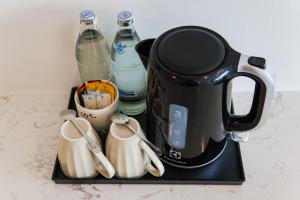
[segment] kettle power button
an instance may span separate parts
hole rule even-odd
[[[265,59],[261,57],[256,57],[252,56],[248,58],[248,64],[252,65],[261,69],[265,69],[266,68],[266,64],[264,63],[266,63]]]

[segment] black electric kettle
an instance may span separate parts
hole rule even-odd
[[[224,149],[228,138],[238,140],[236,132],[253,129],[263,122],[272,100],[274,89],[272,77],[265,70],[265,58],[244,55],[232,49],[222,36],[213,31],[206,28],[195,26],[185,26],[169,30],[156,39],[145,40],[136,45],[136,49],[143,63],[147,69],[148,77],[147,106],[146,116],[147,120],[147,138],[161,148],[163,152],[161,158],[164,162],[178,167],[193,168],[205,165],[216,159]],[[238,76],[245,76],[255,80],[255,90],[252,105],[249,113],[242,116],[230,113],[231,105],[231,80]]]

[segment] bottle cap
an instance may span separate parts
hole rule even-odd
[[[80,21],[86,23],[93,23],[96,19],[96,14],[91,10],[85,10],[81,12],[80,15]]]
[[[119,13],[118,13],[117,17],[117,21],[119,25],[123,26],[127,26],[133,23],[133,16],[131,12],[127,11],[123,11]]]

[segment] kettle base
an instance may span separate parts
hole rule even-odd
[[[227,144],[227,139],[222,140],[224,141],[218,143],[216,142],[209,143],[209,144],[207,148],[207,153],[205,152],[200,156],[199,156],[197,164],[195,162],[195,165],[179,165],[173,162],[168,161],[168,157],[163,155],[163,156],[160,157],[160,160],[169,165],[174,167],[186,169],[193,169],[202,167],[207,165],[213,162],[218,159],[225,149]]]

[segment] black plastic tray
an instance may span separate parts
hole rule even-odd
[[[92,179],[75,179],[66,177],[61,170],[57,157],[55,164],[53,172],[52,179],[55,183],[60,184],[204,184],[239,185],[245,181],[245,177],[241,155],[239,143],[228,140],[225,149],[221,155],[216,160],[209,164],[200,168],[194,169],[183,169],[177,168],[164,164],[165,168],[165,172],[163,176],[159,178],[154,177],[148,173],[140,179],[120,179],[115,177],[111,179],[106,179],[100,174],[96,177]],[[72,89],[69,101],[68,108],[76,110],[76,107],[74,101],[74,95],[76,88],[72,88]],[[143,114],[135,117],[140,122],[142,127],[145,125],[144,121],[145,117]]]

